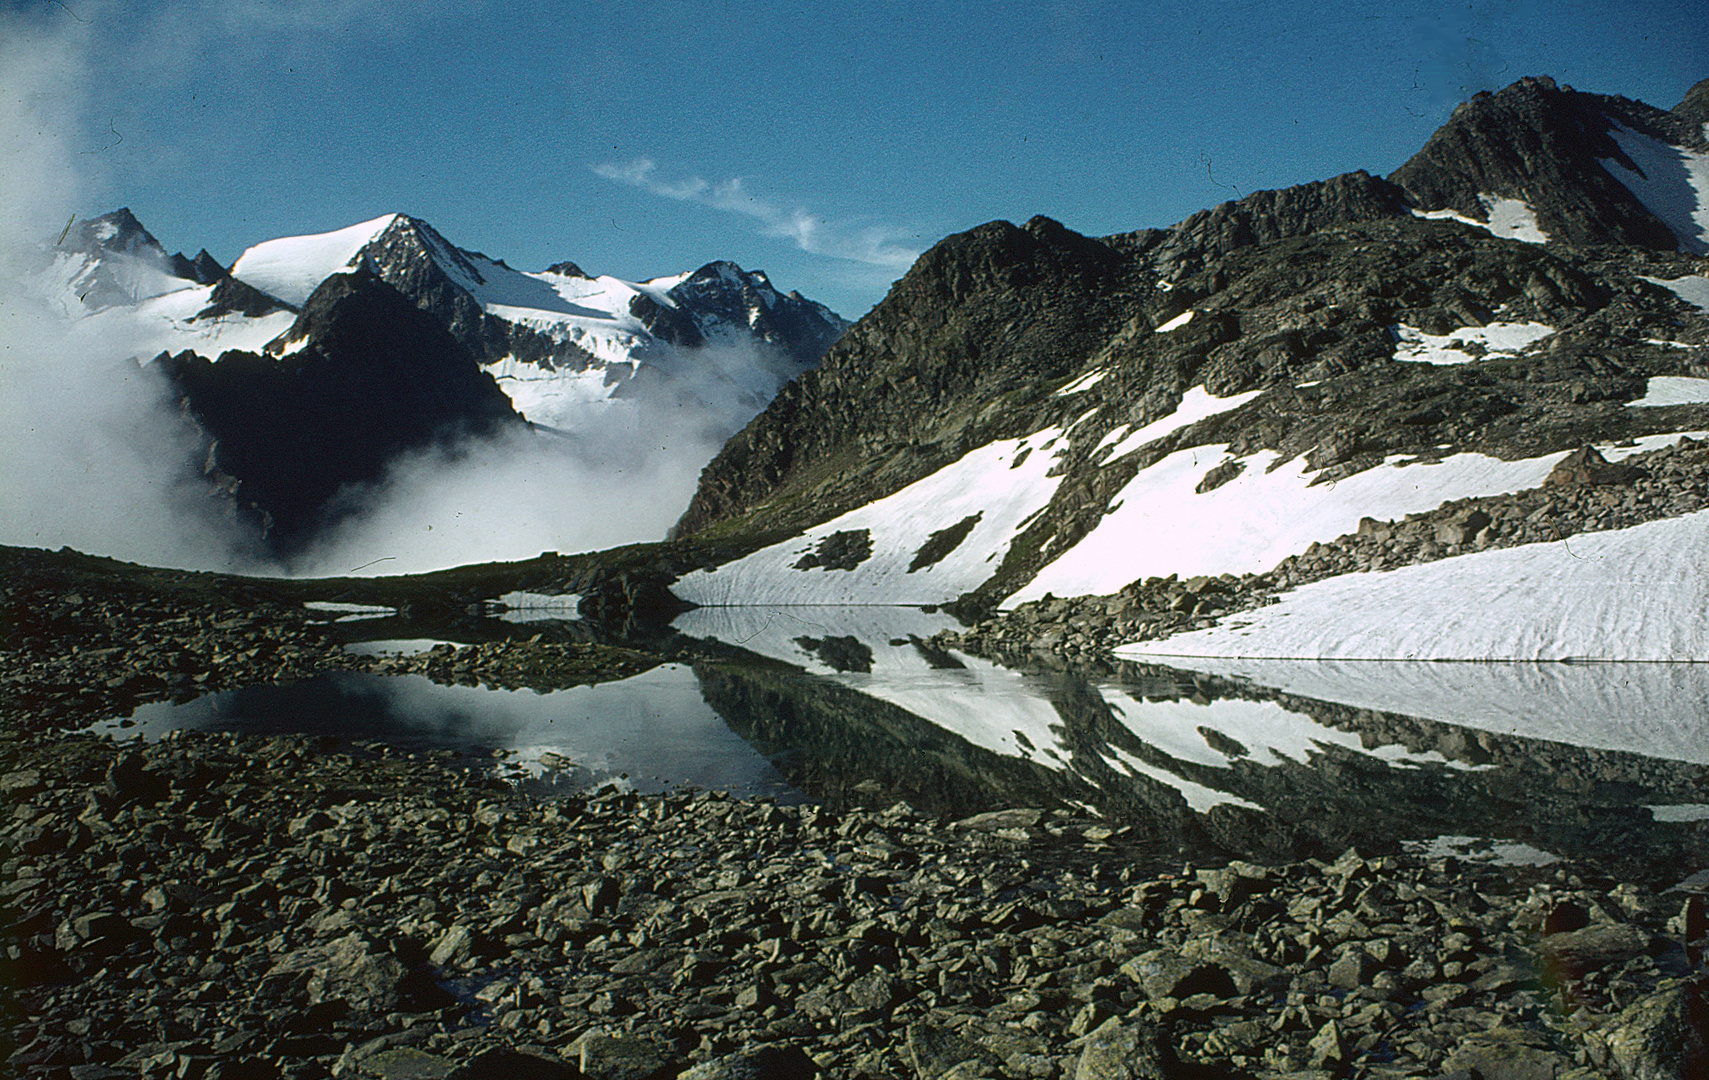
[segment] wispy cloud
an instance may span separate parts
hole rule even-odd
[[[750,192],[739,177],[716,183],[694,176],[672,182],[658,177],[656,162],[647,158],[637,158],[625,163],[603,163],[592,166],[593,172],[605,179],[632,186],[656,195],[746,216],[761,222],[764,235],[790,240],[806,252],[882,267],[907,268],[921,253],[903,242],[911,234],[895,226],[833,222],[800,207],[789,208]]]

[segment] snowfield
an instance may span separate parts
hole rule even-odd
[[[1702,554],[1709,549],[1709,510],[1623,529],[1580,534],[1558,542],[1492,550],[1381,572],[1348,574],[1300,586],[1273,605],[1228,617],[1222,625],[1165,639],[1120,646],[1115,654],[1131,659],[1177,656],[1284,659],[1545,661],[1566,659],[1628,661],[1709,660],[1709,575],[1702,571]]]
[[[1644,280],[1668,289],[1685,302],[1709,314],[1709,276],[1699,275],[1689,275],[1670,280],[1646,277]]]
[[[1137,474],[1114,498],[1111,508],[1096,527],[1004,603],[1007,608],[1051,594],[1063,596],[1110,593],[1135,580],[1152,576],[1263,572],[1315,541],[1326,541],[1355,530],[1363,516],[1384,520],[1433,509],[1451,499],[1516,491],[1538,486],[1565,452],[1511,462],[1475,453],[1455,455],[1435,464],[1406,464],[1401,456],[1332,484],[1312,484],[1316,477],[1302,457],[1278,464],[1278,454],[1265,450],[1246,458],[1240,476],[1204,494],[1194,490],[1208,471],[1227,459],[1225,446],[1199,446],[1178,451]]]
[[[1061,478],[1047,476],[1057,457],[1048,451],[1063,432],[1049,427],[1024,438],[997,441],[980,448],[935,473],[891,495],[711,571],[693,571],[671,586],[676,595],[699,605],[850,604],[922,604],[947,602],[977,587],[995,573],[1015,536],[1029,519],[1047,505]],[[810,565],[810,560],[833,534],[863,531],[870,537],[871,554],[849,570]],[[960,528],[966,534],[936,562],[912,570],[932,535]]]
[[[1709,379],[1671,376],[1658,376],[1648,378],[1645,397],[1628,403],[1629,407],[1659,407],[1672,405],[1709,403]]]
[[[231,267],[232,276],[295,307],[301,307],[319,284],[332,274],[348,269],[359,252],[376,238],[399,217],[396,213],[327,233],[280,238],[254,245],[245,251]]]
[[[1109,444],[1115,447],[1105,459],[1107,464],[1149,443],[1207,418],[1236,409],[1259,396],[1263,390],[1245,392],[1224,399],[1211,396],[1202,386],[1188,388],[1175,412],[1137,428],[1124,425],[1113,430],[1100,441],[1094,452]]]
[[[1695,152],[1663,142],[1615,123],[1609,134],[1625,154],[1639,168],[1636,172],[1614,159],[1600,159],[1600,164],[1676,235],[1681,250],[1693,254],[1709,254],[1709,153]]]
[[[1554,333],[1555,329],[1544,324],[1494,322],[1482,327],[1464,327],[1440,336],[1427,334],[1420,330],[1403,324],[1395,326],[1392,331],[1396,338],[1395,359],[1437,365],[1458,365],[1482,359],[1493,359],[1513,356]]]

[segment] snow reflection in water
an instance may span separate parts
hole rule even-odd
[[[788,663],[903,709],[987,751],[1050,769],[1082,802],[1110,806],[1131,805],[1130,794],[1163,784],[1200,815],[1220,806],[1272,810],[1308,828],[1335,818],[1328,834],[1439,847],[1445,837],[1510,862],[1554,857],[1517,839],[1589,853],[1615,836],[1641,844],[1691,823],[1698,815],[1673,807],[1700,803],[1709,759],[1709,665],[1413,664],[1183,661],[1182,666],[1122,665],[1115,674],[1087,679],[1067,672],[1023,673],[929,643],[933,634],[954,624],[948,617],[905,608],[733,607],[697,609],[676,620],[675,630],[716,639]],[[1550,790],[1549,798],[1513,803],[1512,792]],[[1559,786],[1564,774],[1581,786],[1582,802]]]
[[[1237,660],[1170,656],[1168,666],[1225,677],[1303,697],[1460,725],[1487,732],[1704,765],[1709,763],[1709,664],[1613,663],[1463,663],[1441,662]]]

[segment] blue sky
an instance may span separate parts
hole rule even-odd
[[[569,258],[591,272],[650,278],[727,257],[858,318],[919,253],[944,235],[993,219],[1045,214],[1092,235],[1167,224],[1224,199],[1362,168],[1382,175],[1405,161],[1463,98],[1531,73],[1668,107],[1709,70],[1709,22],[1699,1],[1412,4],[1125,3],[751,5],[710,0],[557,4],[487,0],[254,0],[114,3],[107,0],[2,0],[0,33],[35,50],[12,49],[3,87],[14,126],[6,149],[57,201],[84,215],[128,204],[169,249],[206,247],[227,264],[248,244],[279,235],[329,230],[396,210],[427,218],[453,241],[530,270]]]

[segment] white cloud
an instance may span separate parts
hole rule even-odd
[[[603,163],[592,166],[592,171],[603,178],[635,187],[656,195],[750,217],[762,223],[764,235],[790,240],[805,252],[878,266],[906,269],[921,253],[901,242],[907,230],[885,225],[862,226],[845,222],[832,222],[803,208],[788,209],[749,191],[739,177],[714,184],[696,176],[673,182],[657,178],[655,161],[638,157],[626,163]]]

